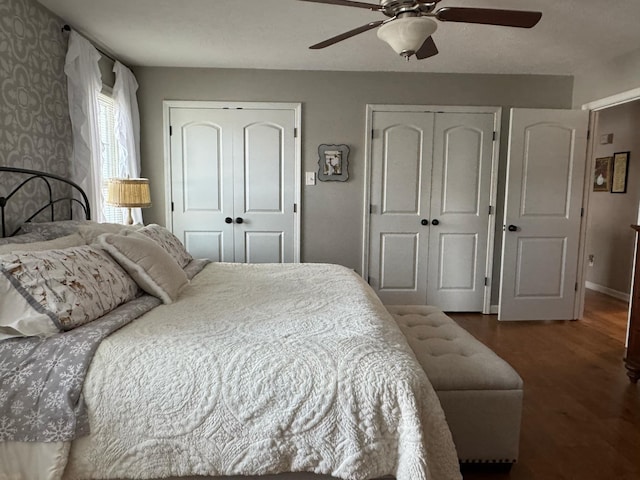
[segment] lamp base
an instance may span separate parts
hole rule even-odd
[[[132,209],[129,206],[127,209],[127,217],[125,221],[125,224],[128,225],[133,225]]]

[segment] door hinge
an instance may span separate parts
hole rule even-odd
[[[371,139],[374,139],[375,137],[375,131],[373,128],[371,131]]]
[[[497,137],[497,132],[495,131],[493,131],[493,141],[496,141]]]
[[[587,139],[590,139],[590,132],[591,134],[590,130],[587,130]]]
[[[298,136],[298,129],[296,128],[294,128],[294,138],[297,138]]]
[[[172,136],[172,126],[169,126],[169,135]]]
[[[174,209],[174,203],[172,200],[171,205],[171,210],[173,213]]]
[[[576,281],[575,286],[575,290],[577,293],[578,289],[578,284]]]
[[[488,214],[491,215],[493,214],[493,206],[490,205],[489,207],[489,211]]]
[[[297,213],[297,205],[298,204],[294,203],[293,208],[293,213]]]
[[[369,213],[372,214],[374,213],[374,208],[373,204],[370,204]]]
[[[487,286],[489,285],[489,281],[488,277],[485,277],[484,280],[484,285]]]
[[[580,216],[583,217],[584,217],[584,208],[581,208],[581,212]]]

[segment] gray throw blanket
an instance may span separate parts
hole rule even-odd
[[[85,405],[81,394],[85,376],[94,354],[102,340],[113,332],[160,304],[160,300],[147,294],[113,310],[99,319],[72,330],[45,338],[31,337],[4,340],[0,342],[0,441],[52,442],[67,441],[89,434],[89,425]]]

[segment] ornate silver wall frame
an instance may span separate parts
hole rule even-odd
[[[343,144],[337,145],[321,144],[318,148],[319,158],[318,163],[319,167],[318,174],[319,181],[347,181],[349,176],[348,171],[349,161],[348,163],[349,147]]]

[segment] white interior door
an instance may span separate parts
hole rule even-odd
[[[371,198],[369,260],[369,282],[385,304],[426,304],[428,240],[429,233],[428,220],[430,205],[430,194],[434,114],[421,112],[373,112],[374,133],[371,145]]]
[[[295,187],[295,161],[294,116],[291,110],[240,110],[234,112],[237,125],[234,143],[234,173],[235,261],[251,263],[277,263],[294,261],[295,224],[294,219]]]
[[[298,262],[298,227],[296,207],[299,185],[295,135],[296,110],[284,108],[245,108],[239,109],[170,107],[168,115],[171,127],[170,152],[172,213],[171,218],[174,233],[181,238],[192,255],[217,261],[260,263]]]
[[[574,315],[582,201],[586,159],[586,146],[588,119],[588,111],[513,109],[511,115],[505,206],[499,320],[531,320],[572,319]]]
[[[234,210],[232,151],[233,153],[233,128],[229,121],[229,111],[216,109],[172,108],[169,115],[172,129],[171,142],[171,188],[173,207],[173,231],[185,244],[188,251],[197,258],[209,258],[215,261],[234,261],[233,224],[225,223],[225,218],[232,218]]]
[[[435,124],[430,217],[428,282],[427,287],[427,302],[447,311],[482,311],[484,304],[486,268],[493,149],[494,113],[438,113],[435,118]]]

